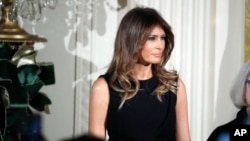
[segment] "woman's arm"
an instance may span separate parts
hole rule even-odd
[[[176,141],[188,141],[192,140],[190,138],[189,126],[188,119],[188,111],[187,98],[185,86],[182,80],[180,78],[178,81],[177,97],[176,112]]]
[[[106,132],[105,131],[105,123],[107,112],[109,100],[109,93],[108,86],[104,78],[98,78],[94,83],[91,89],[90,97],[89,102],[89,117],[88,134],[95,137],[102,139],[105,139]]]

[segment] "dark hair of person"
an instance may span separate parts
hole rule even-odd
[[[170,26],[161,16],[155,9],[142,7],[136,7],[128,12],[123,18],[120,23],[116,36],[115,40],[113,57],[110,65],[107,71],[108,74],[111,74],[111,78],[109,83],[111,87],[122,95],[122,100],[121,104],[119,108],[121,108],[125,101],[135,96],[139,89],[139,82],[134,76],[132,72],[133,67],[137,64],[140,58],[140,52],[142,49],[142,47],[146,42],[153,29],[157,26],[161,27],[164,31],[166,36],[165,43],[165,47],[163,55],[160,64],[152,64],[152,71],[153,75],[157,77],[159,81],[158,86],[154,92],[161,101],[161,95],[162,95],[169,91],[176,93],[177,89],[177,85],[176,81],[178,77],[176,70],[167,71],[164,67],[168,61],[171,55],[172,51],[174,47],[174,36]],[[118,81],[120,86],[115,85],[114,81]]]

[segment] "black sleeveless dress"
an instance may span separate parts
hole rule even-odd
[[[157,77],[153,77],[147,80],[140,80],[140,89],[138,93],[131,99],[127,100],[124,104],[121,109],[118,108],[120,104],[121,100],[121,96],[109,86],[109,90],[110,96],[109,104],[106,121],[106,127],[109,137],[109,141],[175,141],[176,117],[176,113],[175,109],[176,103],[177,98],[175,93],[170,92],[166,93],[162,98],[162,102],[159,101],[156,96],[151,93],[157,88],[158,81]],[[107,74],[101,76],[109,83],[110,78]]]

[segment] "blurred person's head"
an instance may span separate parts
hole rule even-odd
[[[248,107],[247,109],[250,109],[250,61],[249,61],[245,63],[240,70],[236,78],[232,88],[231,91],[231,97],[232,101],[237,108]]]

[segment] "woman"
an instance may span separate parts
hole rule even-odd
[[[223,125],[219,126],[212,132],[208,138],[208,141],[230,141],[230,131],[234,130],[234,132],[236,128],[242,125],[250,125],[250,61],[248,61],[241,69],[237,77],[231,90],[231,99],[235,106],[240,109],[236,116],[236,118],[229,122]],[[243,141],[241,136],[240,140],[241,139]],[[249,140],[249,139],[250,138],[246,139]]]
[[[110,141],[116,140],[139,141],[190,141],[188,120],[187,99],[185,87],[183,82],[179,77],[176,71],[167,71],[164,67],[169,59],[174,46],[174,36],[168,23],[161,17],[157,11],[151,8],[146,8],[136,7],[128,12],[123,18],[119,26],[118,31],[116,36],[114,54],[110,65],[106,73],[98,78],[93,84],[90,97],[89,114],[89,134],[105,140],[107,130]]]

